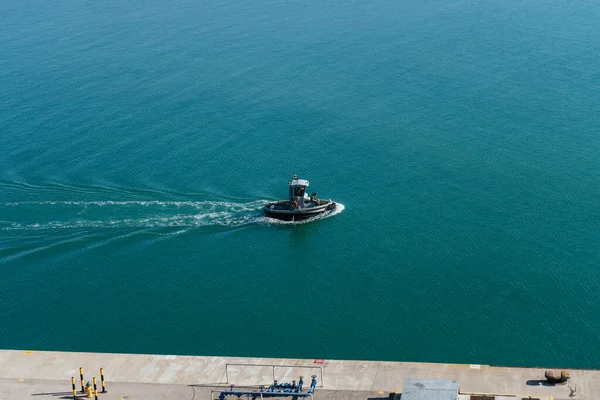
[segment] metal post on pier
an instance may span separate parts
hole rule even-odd
[[[103,368],[100,368],[100,372],[101,380],[102,392],[100,393],[106,393],[107,391],[105,386],[104,373]]]
[[[85,393],[84,382],[83,373],[83,369],[81,366],[79,369],[80,374],[81,390],[82,393]]]

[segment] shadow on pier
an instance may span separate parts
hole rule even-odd
[[[73,399],[73,395],[72,392],[51,392],[47,393],[34,393],[30,395],[33,396],[52,396],[57,397],[61,399]],[[84,398],[87,396],[84,394],[79,393],[77,396],[79,399],[79,397]]]
[[[526,381],[526,384],[529,386],[546,386],[551,387],[556,386],[555,384],[551,383],[544,379],[545,380],[530,380]]]
[[[375,397],[370,397],[366,399],[368,400],[400,400],[401,395],[400,394],[390,393],[387,395],[383,395]]]

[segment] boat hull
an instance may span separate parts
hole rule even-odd
[[[280,220],[289,221],[298,221],[316,217],[316,216],[333,211],[336,207],[336,203],[332,201],[330,203],[320,206],[302,209],[292,209],[270,208],[270,204],[266,205],[263,209],[264,212],[268,217]]]

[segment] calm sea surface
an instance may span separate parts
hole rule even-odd
[[[600,368],[600,62],[600,4],[591,1],[481,0],[331,0],[143,1],[7,0],[0,3],[0,348],[179,354],[426,361]],[[345,208],[335,216],[303,224],[272,223],[260,214],[263,202],[286,197],[288,173],[311,180],[309,191],[340,202]]]

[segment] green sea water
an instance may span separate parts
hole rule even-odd
[[[0,348],[141,353],[392,360],[600,368],[600,206],[600,7],[596,2],[457,0],[154,1],[6,1],[0,3]],[[260,214],[264,201],[284,198],[292,172],[312,181],[309,191],[344,204],[338,215],[302,224],[273,223]]]

